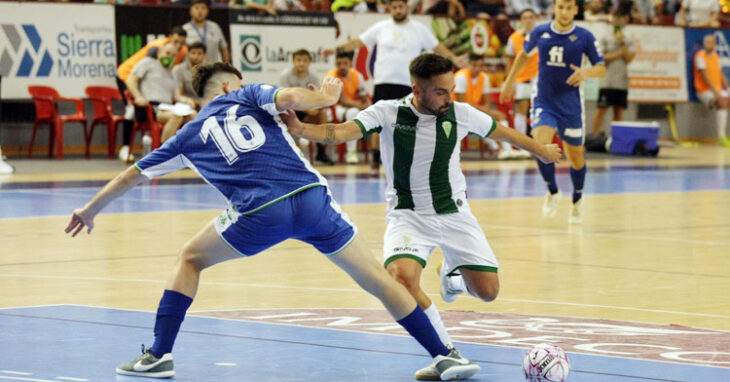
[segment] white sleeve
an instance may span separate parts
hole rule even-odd
[[[511,57],[512,57],[516,56],[515,52],[515,48],[513,43],[513,39],[509,37],[508,42],[505,51],[505,55]]]
[[[459,75],[454,78],[455,83],[455,87],[454,92],[458,94],[465,94],[466,92],[467,87],[468,83],[468,79],[463,75]]]
[[[482,137],[488,137],[496,128],[496,121],[489,116],[485,113],[471,106],[472,105],[465,104],[468,112],[468,120],[467,127],[469,131],[478,135]]]
[[[418,33],[420,34],[422,46],[424,50],[432,51],[439,43],[431,30],[427,27],[419,22],[414,21],[422,31]]]
[[[384,26],[387,20],[383,20],[374,24],[359,36],[360,39],[366,46],[371,47],[377,43],[378,37],[380,31]]]
[[[705,70],[706,68],[706,63],[704,59],[704,58],[699,55],[697,55],[695,59],[695,65],[698,70]]]
[[[385,100],[381,100],[358,113],[354,120],[359,125],[364,137],[366,137],[373,133],[382,131],[384,123],[383,115],[389,104],[389,101]]]

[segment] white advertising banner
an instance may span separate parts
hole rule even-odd
[[[626,38],[632,41],[637,55],[628,67],[629,83],[628,99],[633,102],[662,103],[688,102],[685,51],[685,36],[683,28],[673,27],[657,27],[634,25],[627,25],[623,32]],[[609,33],[613,33],[613,26],[606,23],[580,23],[595,34],[597,41]]]
[[[325,57],[322,50],[334,48],[335,42],[335,30],[334,19],[331,14],[283,13],[261,16],[255,13],[233,12],[231,16],[230,32],[231,36],[232,62],[243,74],[245,83],[254,83],[259,82],[277,85],[282,72],[293,66],[291,54],[302,47],[309,51],[313,59],[309,70],[321,79],[330,69],[334,68],[334,56]]]
[[[2,76],[2,97],[6,99],[30,99],[27,89],[28,85],[41,85],[53,87],[63,96],[74,97],[83,97],[85,87],[90,85],[115,86],[116,64],[115,30],[114,25],[114,6],[104,4],[68,4],[13,2],[0,2],[0,76]]]

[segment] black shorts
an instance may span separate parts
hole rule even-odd
[[[403,98],[412,92],[412,88],[409,86],[400,85],[396,84],[377,84],[374,86],[374,90],[372,102],[375,103],[380,100],[387,100]]]
[[[597,106],[600,108],[605,108],[615,106],[627,108],[627,90],[614,89],[606,88],[601,88],[599,91],[598,102]]]

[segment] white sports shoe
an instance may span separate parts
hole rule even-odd
[[[440,374],[440,379],[445,381],[448,380],[464,380],[469,378],[475,374],[480,370],[480,366],[473,362],[461,356],[458,350],[453,349],[447,356],[438,355],[434,360],[434,367]]]
[[[561,198],[563,197],[559,190],[556,194],[551,194],[549,190],[545,197],[544,202],[542,208],[542,212],[543,216],[547,217],[551,217],[555,216],[557,212],[557,208]]]
[[[2,158],[0,158],[0,174],[10,174],[14,173],[15,170],[13,166],[2,160]]]
[[[346,163],[349,164],[357,164],[358,162],[358,156],[356,151],[348,151],[346,154]]]
[[[127,162],[128,156],[130,161],[134,161],[135,158],[133,154],[129,154],[129,146],[127,145],[122,145],[119,151],[118,158],[120,161]]]
[[[583,200],[582,198],[572,205],[571,212],[568,218],[568,224],[581,224],[583,221]]]
[[[457,287],[454,287],[453,279],[462,277],[460,274],[451,276],[447,275],[448,269],[443,260],[437,268],[441,282],[441,288],[440,290],[442,298],[445,302],[450,303],[454,302],[458,296],[464,292],[464,291]]]
[[[440,381],[441,379],[439,371],[438,371],[433,363],[428,366],[418,370],[415,374],[415,380],[419,380]]]

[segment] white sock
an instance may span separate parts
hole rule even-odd
[[[526,115],[518,114],[520,113],[515,113],[514,120],[515,129],[520,132],[524,134],[527,134],[527,120]]]
[[[346,141],[347,152],[355,152],[357,149],[357,142],[356,140]]]
[[[433,302],[424,312],[427,316],[432,325],[438,334],[438,335],[442,342],[446,345],[451,344],[451,340],[446,328],[438,311]]]
[[[717,118],[717,129],[718,137],[722,139],[722,138],[726,138],[726,127],[728,116],[728,110],[726,109],[721,109],[717,111],[716,120]]]
[[[508,151],[512,151],[513,149],[511,144],[505,141],[501,141],[501,145],[503,150]]]
[[[493,140],[489,138],[485,138],[484,140],[488,147],[492,150],[498,150],[499,148],[499,146],[496,141]]]

